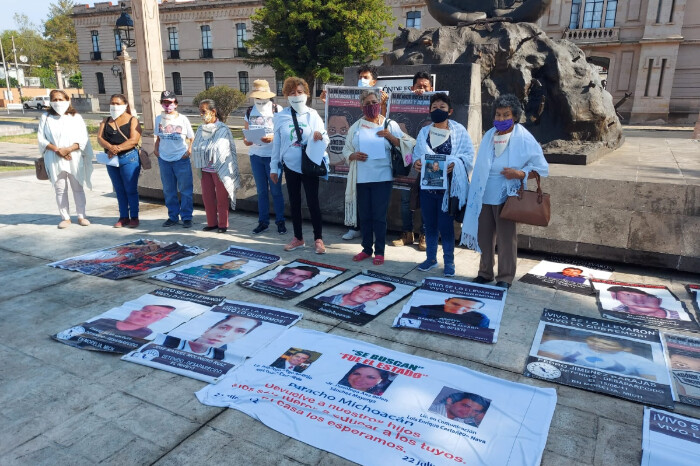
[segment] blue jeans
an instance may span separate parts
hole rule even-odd
[[[374,242],[374,254],[384,256],[386,239],[387,223],[387,213],[392,190],[392,181],[386,181],[383,182],[358,183],[356,186],[357,194],[357,204],[360,217],[360,227],[362,235],[362,242],[363,251],[370,256],[373,252],[372,247]]]
[[[119,167],[107,166],[107,170],[115,192],[117,196],[120,218],[126,218],[137,219],[139,214],[138,179],[140,171],[140,161],[137,149],[133,149],[123,155],[119,155]]]
[[[454,264],[454,250],[455,246],[454,225],[454,218],[446,213],[442,211],[442,206],[444,191],[434,190],[421,190],[420,195],[420,201],[426,238],[426,256],[428,260],[436,260],[438,243],[438,235],[442,237],[443,258],[445,264]]]
[[[251,167],[256,186],[258,202],[259,223],[269,224],[269,203],[268,188],[272,194],[277,225],[284,222],[284,200],[282,190],[282,176],[276,184],[271,182],[270,177],[270,157],[263,157],[256,155],[250,155],[250,159]]]
[[[401,190],[401,204],[402,232],[414,232],[414,226],[413,222],[414,218],[414,212],[410,208],[410,202],[411,194],[410,190]],[[419,228],[419,234],[424,234],[424,228],[422,222]],[[419,215],[420,217],[420,210]]]
[[[192,220],[193,212],[193,179],[190,158],[181,159],[171,162],[165,161],[158,157],[158,161],[160,169],[160,175],[162,183],[165,202],[168,212],[169,219],[176,222],[181,218],[183,221],[188,220]],[[178,201],[178,191],[181,195]]]

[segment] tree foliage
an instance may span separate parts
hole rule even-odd
[[[72,88],[82,89],[83,85],[82,73],[79,71],[73,75],[69,77],[69,83]]]
[[[193,100],[193,105],[198,106],[201,101],[206,99],[210,99],[214,101],[222,116],[221,120],[225,123],[228,116],[242,104],[247,100],[246,95],[238,90],[225,85],[220,85],[218,86],[214,86],[197,94]]]
[[[51,56],[50,59],[62,65],[65,73],[70,75],[78,70],[78,50],[75,26],[71,17],[72,11],[76,4],[74,0],[58,0],[49,6],[49,10],[48,17],[44,23],[44,36],[48,42]]]
[[[270,65],[278,74],[286,76],[296,75],[305,79],[313,91],[314,79],[319,78],[325,82],[342,80],[343,68],[376,59],[383,50],[383,43],[394,20],[391,10],[383,0],[267,0],[264,7],[256,11],[251,18],[253,26],[253,38],[245,43],[251,50],[251,61],[255,64]]]

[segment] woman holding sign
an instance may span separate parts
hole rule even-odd
[[[517,257],[517,235],[515,222],[500,218],[500,213],[508,196],[515,196],[522,183],[526,184],[528,178],[548,175],[548,165],[545,159],[540,145],[531,134],[518,123],[523,113],[523,109],[517,97],[511,94],[503,94],[494,103],[495,110],[494,127],[485,133],[478,152],[477,161],[469,190],[468,202],[463,225],[461,243],[481,254],[478,276],[474,279],[475,283],[488,283],[494,280],[493,272],[495,247],[498,246],[498,273],[495,277],[497,286],[508,289],[515,277]]]
[[[374,255],[373,265],[380,265],[384,263],[387,223],[387,213],[391,195],[393,178],[391,154],[392,146],[399,147],[401,154],[410,153],[415,141],[403,133],[396,122],[388,120],[381,115],[382,95],[380,89],[372,89],[361,92],[360,97],[363,117],[351,126],[346,137],[343,156],[349,163],[349,168],[345,199],[345,223],[353,226],[357,224],[356,212],[360,214],[359,222],[362,235],[362,251],[353,257],[353,261],[359,262]]]
[[[469,186],[468,175],[474,164],[474,151],[472,141],[464,126],[448,118],[453,112],[450,98],[444,93],[438,92],[430,98],[430,116],[433,123],[421,129],[416,141],[414,157],[420,157],[414,164],[415,169],[421,173],[421,185],[420,200],[426,237],[426,260],[418,266],[418,270],[425,272],[437,267],[437,257],[438,235],[442,237],[444,268],[444,276],[455,276],[454,251],[455,242],[454,231],[454,217],[447,212],[450,198],[457,198],[460,208],[465,205]]]

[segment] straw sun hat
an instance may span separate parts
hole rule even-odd
[[[273,97],[277,94],[271,92],[269,84],[266,80],[253,80],[253,89],[248,95],[249,98],[268,99]]]

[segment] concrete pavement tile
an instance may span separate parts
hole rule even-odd
[[[59,271],[59,273],[47,273],[47,267],[44,265],[32,266],[34,267],[20,268],[3,274],[3,279],[4,283],[12,283],[12,286],[4,286],[0,288],[0,302],[11,298],[17,296],[27,295],[38,290],[43,290],[57,284],[64,285],[77,277],[72,276],[66,271]]]
[[[641,424],[643,413],[643,406],[629,401],[614,397],[578,389],[562,385],[557,385],[558,401],[558,405],[567,406],[585,412],[589,412],[600,417],[599,426],[603,419],[610,419],[622,423],[630,425]],[[552,383],[547,386],[554,386]]]
[[[128,431],[117,427],[112,423],[93,418],[85,418],[78,416],[47,431],[45,435],[51,440],[60,445],[67,447],[69,452],[89,459],[95,462],[100,462],[125,448],[136,436]]]
[[[597,438],[598,430],[598,416],[592,413],[586,412],[566,406],[558,405],[555,411],[552,421],[550,429],[554,429],[561,434],[556,436],[575,434],[594,440]],[[578,458],[575,456],[569,456],[573,458]]]
[[[575,432],[568,432],[564,435],[549,436],[546,446],[547,450],[553,452],[566,458],[573,459],[581,462],[585,464],[592,464],[596,448],[596,439],[583,436]]]
[[[575,459],[563,456],[546,448],[545,449],[541,464],[541,466],[560,466],[564,465],[569,466],[585,466],[593,464],[591,463],[584,463]]]
[[[139,438],[133,438],[128,444],[108,457],[104,459],[103,463],[117,465],[127,465],[150,464],[158,459],[175,445],[169,445],[169,449]],[[159,426],[159,434],[163,437],[167,437],[171,432]]]
[[[190,465],[195,457],[199,463],[208,465],[231,464],[250,464],[255,462],[254,458],[271,458],[279,459],[279,456],[255,446],[245,441],[237,439],[237,436],[206,426],[204,426],[156,461],[155,465],[171,466],[176,465]]]
[[[230,434],[234,437],[254,444],[269,451],[280,451],[280,447],[288,441],[289,437],[265,425],[261,422],[235,409],[227,408],[205,424],[211,428]]]
[[[46,436],[40,435],[19,446],[10,452],[0,456],[0,464],[7,466],[15,466],[38,465],[55,466],[56,464],[75,465],[89,465],[95,463],[90,458],[84,457],[49,440]]]
[[[350,461],[328,452],[323,452],[319,460],[316,464],[319,466],[345,466],[356,465],[356,463]]]
[[[638,464],[641,462],[642,422],[641,411],[632,424],[624,424],[614,420],[601,418],[599,421],[598,436],[595,449],[594,465],[598,466],[614,464]]]

